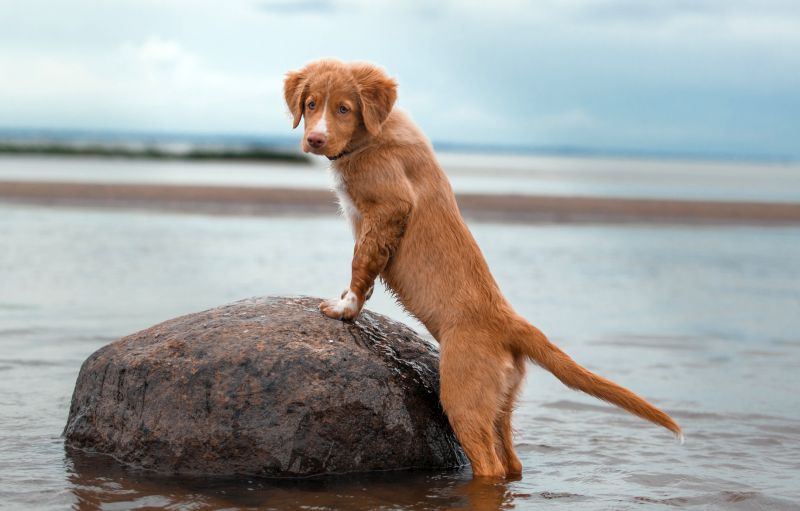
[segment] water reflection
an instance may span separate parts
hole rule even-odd
[[[508,483],[520,480],[518,476],[517,478],[503,481],[498,480],[476,479],[467,480],[456,489],[465,497],[463,504],[467,504],[462,508],[472,509],[480,511],[489,510],[507,509],[512,507],[513,496]]]
[[[279,509],[352,510],[375,509],[440,510],[454,509],[493,510],[513,508],[514,493],[511,486],[515,480],[495,480],[473,479],[469,469],[454,471],[404,471],[347,475],[301,479],[263,479],[243,476],[235,478],[221,478],[170,476],[141,471],[123,465],[107,456],[89,453],[67,447],[65,460],[69,488],[74,497],[72,509],[85,510],[123,510],[147,507],[191,509]]]

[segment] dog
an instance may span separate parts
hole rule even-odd
[[[451,185],[436,159],[431,144],[409,117],[394,107],[398,84],[381,69],[368,63],[346,63],[326,58],[287,73],[284,84],[285,100],[296,128],[304,119],[303,151],[331,159],[334,186],[342,211],[351,225],[355,243],[350,284],[340,297],[320,303],[321,312],[332,319],[354,320],[371,295],[375,280],[379,276],[405,308],[421,321],[440,345],[440,401],[457,437],[470,460],[474,477],[519,476],[523,468],[513,448],[511,417],[529,359],[552,373],[564,384],[608,402],[667,429],[682,438],[681,429],[672,418],[632,392],[581,367],[513,309],[499,289],[476,242],[460,214]]]

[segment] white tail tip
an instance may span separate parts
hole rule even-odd
[[[685,441],[685,438],[683,433],[681,432],[675,434],[676,439],[679,443],[680,445],[684,445]]]

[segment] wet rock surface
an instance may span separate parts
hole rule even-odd
[[[109,454],[121,461],[147,469],[173,473],[215,475],[249,474],[273,477],[296,477],[336,473],[415,468],[454,468],[467,463],[438,401],[438,354],[436,349],[402,324],[365,310],[353,324],[325,318],[317,309],[320,299],[304,297],[270,297],[244,300],[207,311],[176,318],[121,339],[98,350],[84,362],[77,380],[65,433],[67,446]]]

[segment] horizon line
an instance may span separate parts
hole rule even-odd
[[[431,140],[434,149],[445,152],[474,152],[482,154],[493,154],[531,156],[544,156],[648,159],[690,161],[711,161],[749,163],[790,164],[800,162],[800,155],[710,150],[601,147],[584,146],[571,144],[502,144],[480,143],[445,140]],[[182,143],[208,144],[225,142],[229,145],[263,147],[267,146],[284,150],[296,149],[297,135],[282,135],[266,133],[230,132],[207,132],[111,129],[95,128],[40,128],[0,126],[0,141],[30,141],[40,138],[45,142],[79,143],[83,142],[106,143],[112,142],[149,143],[153,144]]]

